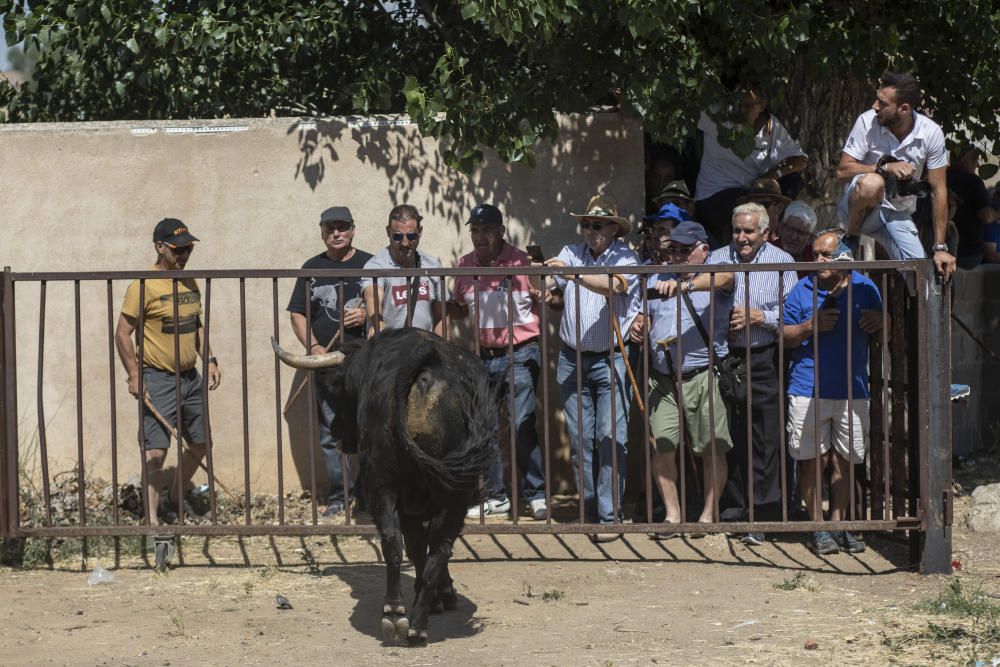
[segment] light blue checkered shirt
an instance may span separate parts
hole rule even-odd
[[[560,325],[560,339],[572,349],[579,349],[584,352],[606,352],[616,345],[615,334],[611,331],[606,297],[585,288],[580,288],[575,281],[568,281],[559,276],[555,276],[556,286],[564,292],[565,306]],[[639,256],[617,238],[608,249],[595,259],[586,244],[581,243],[564,246],[557,258],[569,266],[591,267],[600,266],[616,267],[623,266],[636,266],[640,264]],[[638,286],[639,282],[635,274],[621,274],[628,282],[627,292],[612,297],[615,314],[626,341],[629,327],[640,308],[641,302]],[[576,344],[577,300],[577,291],[579,295],[580,346]]]

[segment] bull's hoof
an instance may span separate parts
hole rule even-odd
[[[412,646],[423,645],[427,643],[427,633],[426,629],[416,630],[418,629],[409,629],[407,639],[408,643]]]
[[[405,608],[401,605],[385,605],[381,622],[382,631],[384,638],[388,641],[402,641],[407,639],[410,631],[409,624],[409,620],[405,614]]]
[[[440,599],[445,611],[454,611],[457,607],[458,601],[457,594],[454,588],[450,586],[446,586],[440,590]]]

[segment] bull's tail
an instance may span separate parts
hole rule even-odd
[[[408,455],[421,469],[425,475],[445,489],[474,489],[497,453],[496,434],[496,393],[490,386],[485,372],[464,372],[458,374],[463,386],[449,388],[448,395],[443,397],[440,414],[447,432],[439,433],[443,440],[456,431],[463,433],[461,441],[441,442],[443,446],[437,457],[423,448],[410,435],[407,422],[407,408],[411,388],[423,370],[443,363],[436,345],[428,340],[420,343],[411,350],[397,376],[394,405],[395,414],[389,416],[398,439]],[[462,420],[462,424],[451,424],[447,420]],[[456,396],[464,396],[466,400],[456,400]]]

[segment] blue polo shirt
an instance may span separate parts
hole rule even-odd
[[[868,369],[869,336],[860,327],[861,310],[876,309],[881,310],[882,300],[879,291],[872,281],[858,272],[851,271],[852,297],[852,316],[847,318],[847,289],[843,290],[836,298],[836,307],[840,314],[835,327],[831,331],[819,333],[820,398],[844,400],[848,398],[847,369],[847,328],[849,319],[852,327],[851,369],[853,378],[852,398],[866,399],[870,397]],[[814,359],[813,336],[809,335],[800,345],[789,352],[791,367],[788,389],[788,395],[810,397],[814,396]],[[783,323],[791,325],[800,324],[813,317],[813,274],[798,281],[787,296],[784,304]],[[817,289],[817,304],[821,309],[829,295],[827,290]]]

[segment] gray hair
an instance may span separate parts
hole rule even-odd
[[[788,204],[783,213],[783,219],[795,217],[801,219],[811,233],[815,232],[818,220],[815,211],[806,203],[797,199]]]
[[[736,206],[733,210],[732,223],[739,217],[744,216],[757,216],[758,229],[761,234],[768,232],[770,220],[767,211],[764,206],[757,203],[747,203]]]

